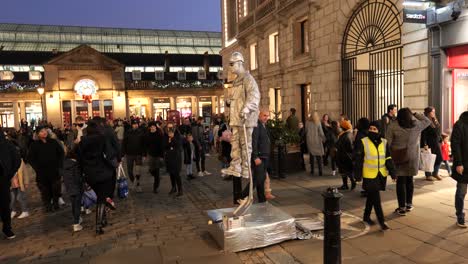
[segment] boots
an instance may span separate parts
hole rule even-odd
[[[347,190],[349,189],[347,180],[347,176],[342,176],[343,185],[337,189],[341,190]]]
[[[169,193],[169,195],[176,193],[176,188],[174,187],[172,187]]]
[[[353,178],[351,178],[351,190],[354,190],[355,189],[357,184],[356,185],[356,180]]]
[[[103,204],[98,204],[96,210],[96,234],[99,235],[103,234],[104,232],[103,228],[102,230],[103,225],[102,222],[103,222],[105,206],[104,208]]]

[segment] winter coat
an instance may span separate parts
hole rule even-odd
[[[414,118],[413,116],[414,127],[410,128],[404,128],[400,127],[397,121],[390,123],[387,130],[387,135],[388,144],[391,150],[407,149],[407,156],[408,162],[401,164],[395,164],[396,172],[396,176],[400,177],[403,176],[414,176],[418,174],[419,167],[420,153],[420,138],[421,132],[431,124],[431,122],[428,118],[421,114],[415,114]]]
[[[93,185],[96,183],[100,183],[108,181],[112,178],[115,172],[115,168],[113,168],[109,162],[105,159],[103,154],[106,148],[105,137],[104,135],[92,135],[88,136],[83,136],[79,144],[78,155],[78,160],[82,169],[84,178],[88,184]]]
[[[64,153],[64,149],[58,142],[58,141],[50,138],[46,138],[46,142],[39,140],[32,142],[30,148],[28,152],[28,160],[35,171],[37,176],[36,180],[40,182],[43,180],[55,180],[60,178],[60,174],[59,172],[63,167]]]
[[[197,142],[199,146],[203,146],[204,144],[204,130],[203,125],[195,123],[191,128],[191,132],[194,140],[195,141]]]
[[[5,139],[4,133],[0,129],[0,187],[7,186],[8,190],[9,188],[11,179],[15,174],[18,170],[21,164],[21,158],[19,149],[15,147],[12,143]]]
[[[83,181],[82,176],[81,169],[77,160],[69,159],[65,159],[64,164],[63,175],[63,179],[67,194],[71,196],[76,195],[83,193]]]
[[[118,126],[115,128],[115,132],[118,140],[123,140],[124,138],[124,134],[125,130],[123,126]]]
[[[297,132],[299,128],[299,120],[296,115],[291,115],[286,119],[287,128],[295,132]]]
[[[191,145],[189,141],[185,140],[184,141],[183,145],[184,157],[184,164],[192,164],[195,160],[196,162],[198,155],[199,157],[199,149],[195,141],[192,141],[194,154],[193,152],[192,154],[192,149],[190,145]],[[192,155],[193,153],[193,157]]]
[[[434,127],[430,125],[425,129],[422,131],[421,136],[420,144],[421,148],[425,147],[426,145],[431,149],[431,153],[437,155],[435,163],[436,165],[442,163],[441,142],[442,140],[440,126],[436,127]]]
[[[238,126],[243,127],[244,121],[240,116],[244,109],[248,109],[249,113],[245,115],[245,123],[246,127],[256,127],[258,119],[259,114],[260,92],[257,84],[254,78],[249,72],[245,72],[245,73],[242,77],[238,76],[233,82],[232,87],[229,91],[225,105],[229,108],[229,126]]]
[[[382,137],[385,138],[387,137],[387,131],[390,124],[391,123],[396,121],[396,117],[391,116],[387,113],[383,115],[380,121],[381,121],[381,129],[380,127]]]
[[[338,137],[338,140],[336,144],[337,151],[335,160],[339,171],[342,174],[351,174],[353,171],[353,137],[352,130],[342,132]]]
[[[145,150],[144,143],[143,145],[143,140],[144,136],[141,129],[131,129],[125,134],[124,139],[122,145],[122,153],[125,155],[130,155],[141,156],[144,154]]]
[[[145,153],[150,156],[163,158],[164,156],[164,135],[162,131],[158,129],[155,133],[149,132],[146,135],[144,139]]]
[[[453,160],[453,171],[452,176],[460,183],[468,183],[468,110],[467,112],[462,113],[459,119],[455,124],[452,131],[451,140],[451,145]],[[456,166],[463,166],[464,168],[463,177],[456,177],[460,176],[456,171]]]
[[[359,141],[355,141],[355,148],[353,153],[354,161],[354,176],[357,181],[363,180],[363,189],[368,192],[373,191],[384,191],[386,188],[387,177],[384,177],[380,172],[376,178],[372,179],[367,178],[363,178],[363,167],[365,156],[364,146],[361,138]],[[396,172],[392,159],[385,160],[385,164],[390,176],[394,176]],[[391,157],[390,149],[388,143],[386,146],[385,156],[386,158]],[[382,140],[381,139],[372,142],[377,149]]]
[[[313,121],[308,121],[305,126],[306,138],[307,145],[309,153],[314,156],[323,156],[324,154],[324,149],[323,144],[326,140],[325,136],[320,123],[316,125]]]
[[[174,136],[170,142],[168,137],[166,135],[165,140],[165,158],[166,168],[169,174],[179,174],[181,169],[182,164],[181,157],[181,152],[180,139]]]
[[[444,161],[448,161],[450,159],[449,155],[450,149],[450,147],[448,143],[444,143],[444,141],[441,145],[442,160]]]

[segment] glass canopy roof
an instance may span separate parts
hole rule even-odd
[[[221,40],[221,33],[217,32],[189,31],[181,31],[138,29],[110,28],[65,26],[32,25],[22,24],[4,24],[0,23],[0,50],[10,51],[63,52],[70,50],[82,44],[87,44],[101,52],[106,53],[145,53],[150,54],[165,53],[166,50],[171,54],[203,54],[206,52],[218,55],[222,47]]]

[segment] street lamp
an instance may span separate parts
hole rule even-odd
[[[37,87],[37,92],[39,93],[41,101],[41,108],[42,118],[44,121],[44,115],[45,117],[44,113],[43,100],[44,88],[40,87],[38,89]]]

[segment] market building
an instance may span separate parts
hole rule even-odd
[[[99,115],[111,119],[133,116],[161,118],[166,119],[170,110],[177,110],[183,116],[203,115],[208,123],[212,115],[224,112],[222,64],[219,53],[221,46],[221,35],[217,32],[176,31],[160,30],[108,28],[6,24],[0,24],[0,121],[2,127],[18,127],[20,120],[24,118],[29,122],[36,122],[40,119],[46,119],[59,127],[72,123],[77,115],[87,118]]]
[[[221,52],[224,68],[228,67],[229,55],[236,50],[242,52],[253,76],[258,80],[262,95],[261,105],[286,117],[290,107],[296,108],[298,117],[304,121],[313,111],[331,114],[332,118],[338,118],[340,113],[346,113],[354,123],[360,116],[379,120],[389,104],[396,104],[400,107],[408,106],[417,112],[431,104],[437,107],[439,116],[444,122],[444,129],[449,129],[456,113],[454,109],[466,109],[466,100],[452,93],[447,94],[445,90],[453,90],[450,76],[459,76],[462,81],[455,87],[464,87],[466,63],[466,48],[458,46],[466,42],[466,21],[467,9],[466,4],[460,4],[460,13],[457,21],[451,16],[453,9],[450,1],[438,1],[376,0],[221,0],[223,25],[222,29],[223,47]],[[430,13],[427,9],[432,8],[440,17],[441,9],[448,6],[450,19],[430,26],[425,20]],[[424,22],[410,20],[403,16],[407,8],[423,11]],[[429,48],[439,28],[447,34],[441,33],[440,38],[447,46]],[[434,80],[434,64],[439,64],[438,73],[447,75],[447,82],[440,79]],[[435,51],[457,57],[446,67],[447,60],[442,56],[436,57]],[[466,88],[454,88],[461,95],[466,93]],[[439,114],[448,111],[449,118]],[[443,49],[455,45],[457,49]],[[449,75],[446,69],[455,69]],[[226,76],[230,81],[234,76]]]

